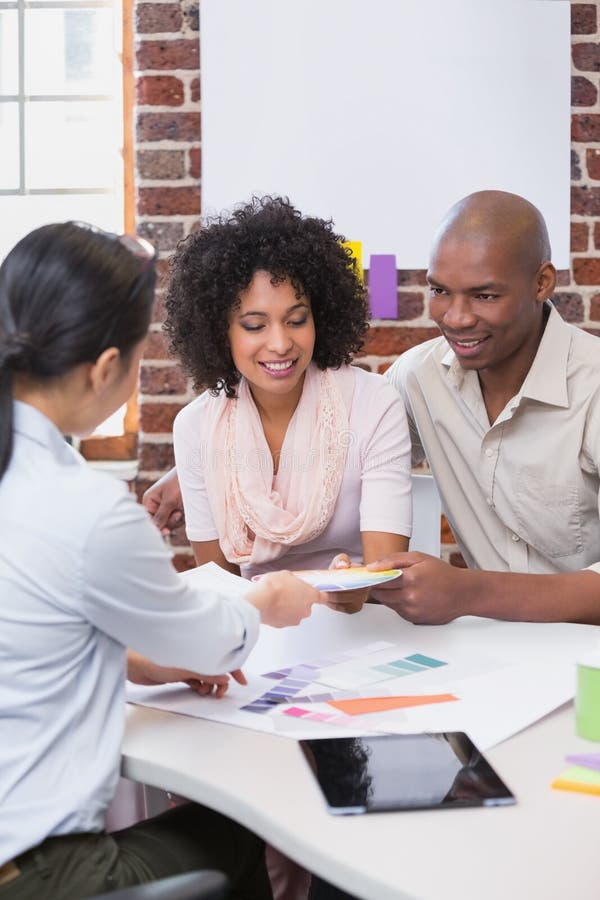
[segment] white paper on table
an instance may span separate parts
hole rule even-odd
[[[575,661],[598,642],[596,627],[558,623],[515,623],[467,617],[442,626],[414,626],[387,608],[370,604],[352,617],[317,606],[310,617],[295,628],[277,629],[262,626],[259,639],[244,668],[249,684],[243,687],[232,681],[227,695],[221,699],[198,697],[188,687],[171,685],[152,688],[128,685],[127,700],[156,708],[296,738],[372,733],[378,730],[422,731],[464,730],[484,750],[516,733],[573,697],[575,685]],[[261,674],[326,656],[333,652],[357,650],[382,639],[395,645],[371,654],[362,662],[365,666],[419,652],[449,662],[447,666],[374,685],[369,690],[362,688],[359,695],[419,694],[455,692],[461,700],[357,717],[351,728],[298,720],[283,715],[285,704],[262,716],[239,709],[277,684]],[[311,704],[311,710],[333,712],[328,704]],[[324,689],[315,683],[314,694]],[[238,577],[224,573],[229,580]],[[339,665],[348,669],[348,662]]]
[[[180,573],[180,577],[191,584],[207,590],[213,590],[235,597],[243,596],[255,586],[249,581],[222,568],[214,562],[210,562]]]

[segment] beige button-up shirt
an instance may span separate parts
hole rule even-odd
[[[599,463],[600,459],[600,343],[598,339],[564,322],[552,306],[536,357],[519,393],[511,399],[493,424],[489,422],[476,371],[463,370],[444,337],[421,344],[404,353],[388,371],[387,376],[404,398],[411,430],[414,464],[426,457],[439,488],[444,511],[468,566],[488,570],[547,574],[591,567],[600,573]]]

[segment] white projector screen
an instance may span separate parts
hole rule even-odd
[[[450,205],[471,191],[494,188],[523,194],[540,208],[548,223],[556,266],[569,267],[570,117],[570,6],[568,0],[287,0],[201,0],[202,151],[202,209],[210,215],[248,199],[253,194],[286,194],[303,212],[333,218],[336,228],[350,241],[362,241],[365,267],[370,254],[395,254],[398,268],[425,268],[434,228]]]

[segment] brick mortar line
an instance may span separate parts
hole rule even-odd
[[[138,141],[134,143],[134,151],[155,149],[158,150],[178,150],[183,151],[193,149],[201,149],[201,144],[195,141],[176,141],[172,139],[162,139],[154,141]],[[200,183],[200,179],[195,179]]]
[[[151,41],[156,41],[193,40],[193,36],[199,34],[190,29],[183,31],[153,32],[145,32],[135,31],[135,43],[140,46]]]
[[[143,78],[152,78],[161,76],[172,77],[176,77],[189,87],[194,80],[199,80],[198,69],[183,69],[175,68],[173,69],[135,69],[133,73],[134,79],[136,83]],[[201,99],[196,100],[189,100],[187,103],[200,106]]]
[[[164,138],[157,141],[137,141],[134,146],[136,151],[160,150],[166,152],[184,152],[202,148],[202,144],[197,141],[177,141],[173,139]],[[195,179],[200,182],[199,178]]]
[[[147,432],[143,441],[140,437],[139,446],[152,448],[165,447],[169,448],[172,444],[172,434],[165,435],[164,438],[159,434],[159,440],[153,440],[153,435]]]
[[[388,363],[392,364],[398,357],[397,355],[375,356],[370,354],[363,357],[355,357],[354,362],[362,364],[378,366],[379,365]]]
[[[155,433],[138,431],[138,439],[140,443],[146,443],[160,445],[172,444],[173,437],[172,432],[164,433],[157,432]]]
[[[196,40],[199,44],[199,31],[195,31],[185,25],[180,31],[160,32],[145,32],[135,31],[135,42],[137,46],[153,41],[162,41],[166,40],[172,42],[179,40],[192,41]]]

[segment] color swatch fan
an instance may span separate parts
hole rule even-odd
[[[384,583],[398,577],[402,574],[401,570],[395,569],[373,572],[362,566],[355,566],[343,569],[321,569],[294,571],[294,575],[321,591],[332,592],[346,591],[356,589],[362,589]],[[259,580],[262,576],[254,576],[253,580]]]

